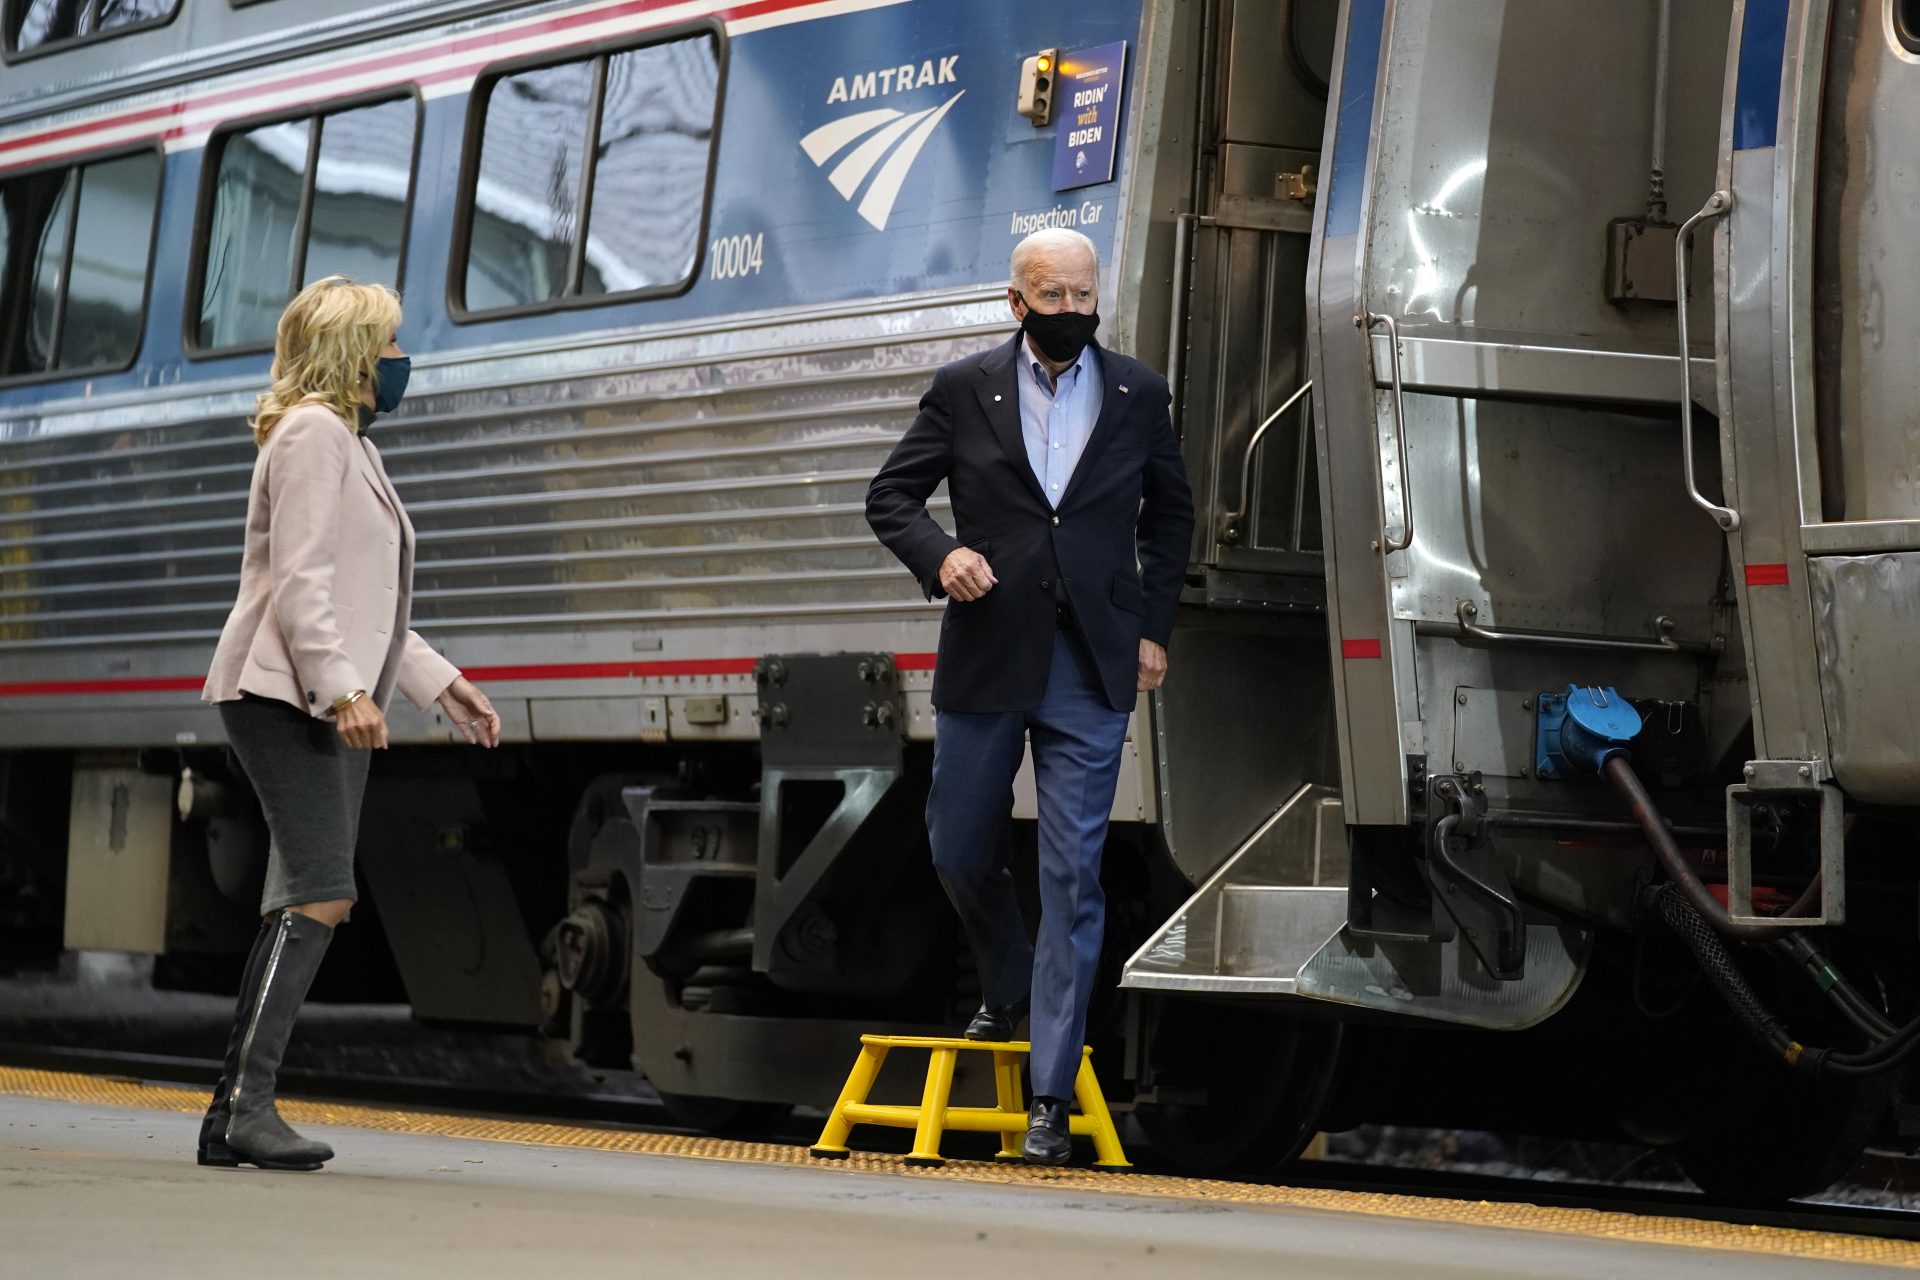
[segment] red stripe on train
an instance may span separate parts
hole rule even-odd
[[[752,674],[757,660],[752,657],[714,660],[661,660],[642,662],[628,662],[480,667],[464,669],[462,673],[475,682],[505,682],[564,679],[603,679]]]
[[[1347,659],[1377,659],[1381,657],[1381,642],[1377,637],[1368,639],[1343,639],[1342,644],[1342,658]]]
[[[450,40],[440,44],[379,55],[319,70],[229,88],[151,107],[115,113],[0,140],[0,168],[12,152],[108,129],[178,118],[190,112],[227,103],[333,83],[346,76],[366,74],[390,69],[401,71],[424,60],[471,52],[477,56],[461,65],[418,78],[398,74],[394,83],[434,84],[471,75],[492,61],[491,49],[498,45],[631,16],[640,17],[654,10],[680,6],[685,0],[631,0],[624,4]],[[723,21],[738,21],[818,4],[820,0],[755,0],[723,9],[715,15]],[[153,129],[147,137],[179,138],[189,130],[177,124]],[[84,142],[35,159],[56,158],[89,150],[92,144]],[[631,28],[636,32],[667,23],[640,23]],[[323,92],[307,101],[322,102],[329,96]]]
[[[198,691],[205,683],[205,675],[189,677],[164,677],[0,683],[0,697],[42,696],[70,694],[140,693]]]
[[[1745,582],[1749,587],[1764,586],[1783,586],[1788,584],[1788,566],[1784,563],[1749,563],[1745,569]]]
[[[661,660],[628,662],[524,665],[467,668],[463,674],[477,682],[499,682],[741,675],[753,674],[758,658],[728,658],[699,660]],[[198,691],[204,685],[205,676],[180,676],[0,683],[0,697],[20,697],[89,694],[118,694]],[[936,661],[933,653],[896,654],[896,666],[903,671],[931,671]]]

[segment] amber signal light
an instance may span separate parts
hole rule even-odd
[[[1057,49],[1047,49],[1026,57],[1022,64],[1016,108],[1017,113],[1027,118],[1038,128],[1051,122],[1053,104],[1052,80],[1058,57]]]

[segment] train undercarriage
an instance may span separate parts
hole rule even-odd
[[[1347,828],[1333,787],[1304,784],[1198,889],[1152,825],[1116,823],[1103,872],[1109,907],[1103,978],[1088,1031],[1102,1080],[1116,1109],[1133,1114],[1161,1157],[1200,1173],[1265,1175],[1298,1155],[1317,1132],[1388,1123],[1656,1144],[1716,1195],[1761,1200],[1811,1193],[1835,1178],[1870,1139],[1899,1142],[1894,1073],[1858,1082],[1810,1079],[1767,1057],[1694,954],[1646,903],[1657,863],[1624,806],[1555,815],[1484,813],[1464,836],[1458,819],[1484,785],[1470,774],[1433,777],[1421,828]],[[363,826],[358,940],[423,1020],[524,1029],[601,1072],[644,1074],[683,1123],[723,1135],[758,1134],[834,1093],[849,1044],[863,1031],[952,1032],[978,1003],[969,955],[930,866],[921,817],[931,753],[838,697],[809,700],[807,685],[885,687],[885,654],[775,657],[787,679],[763,686],[761,706],[786,705],[790,739],[757,771],[744,753],[507,747],[484,778],[446,770],[432,749],[397,749],[375,767]],[[3,757],[8,965],[42,963],[84,935],[60,900],[66,783],[128,789],[115,803],[133,841],[159,821],[168,847],[159,921],[169,981],[203,984],[249,926],[266,831],[225,751],[205,748],[110,758],[12,752]],[[1912,1009],[1910,823],[1902,814],[1849,814],[1848,929],[1831,960],[1891,1020]],[[1808,1045],[1848,1045],[1860,1037],[1791,957],[1757,944],[1733,947],[1733,961],[1764,1006]],[[1817,809],[1791,800],[1758,805],[1753,902],[1776,910],[1798,896],[1821,865]],[[1693,789],[1655,784],[1675,837],[1700,875],[1723,884],[1724,838],[1707,769]],[[1017,820],[1006,840],[1032,918],[1033,825]],[[1211,991],[1155,982],[1202,953]],[[1342,962],[1377,980],[1349,990],[1323,952],[1338,941]],[[1270,980],[1290,968],[1301,991]]]

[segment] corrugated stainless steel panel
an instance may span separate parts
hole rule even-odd
[[[935,367],[1004,338],[1005,326],[992,303],[954,306],[936,299],[928,308],[717,327],[702,335],[657,337],[422,359],[414,396],[372,434],[418,530],[414,617],[427,633],[459,633],[465,661],[505,660],[504,634],[645,627],[669,653],[757,653],[766,627],[859,618],[899,620],[898,648],[925,647],[936,609],[865,527],[864,489],[908,423]],[[142,426],[94,405],[1,426],[0,497],[0,648],[10,673],[89,671],[102,647],[118,650],[138,673],[142,648],[211,645],[233,600],[254,450],[233,396],[151,396]]]

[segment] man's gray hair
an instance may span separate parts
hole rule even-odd
[[[1093,242],[1081,232],[1067,228],[1053,227],[1034,231],[1021,240],[1012,251],[1010,266],[1010,285],[1016,289],[1024,289],[1026,282],[1028,265],[1035,254],[1055,253],[1077,248],[1084,251],[1092,262],[1097,276],[1099,265],[1098,251]]]

